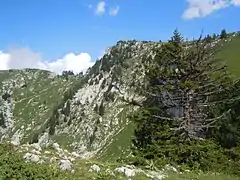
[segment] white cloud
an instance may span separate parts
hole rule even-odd
[[[97,5],[97,7],[95,11],[95,12],[97,15],[101,15],[105,13],[106,9],[105,6],[106,8],[106,3],[104,1],[100,1]]]
[[[232,0],[232,4],[236,6],[240,6],[240,0]]]
[[[186,10],[185,11],[182,16],[183,19],[191,19],[196,18],[205,17],[209,15],[215,11],[222,9],[223,9],[229,6],[230,4],[229,0],[187,0],[188,4],[188,9]]]
[[[116,16],[118,13],[120,8],[119,7],[118,5],[116,8],[111,8],[109,12],[110,15],[112,16]]]
[[[8,68],[8,63],[10,55],[2,52],[0,50],[0,70],[7,70]]]
[[[80,71],[87,72],[85,71],[95,63],[91,61],[91,56],[87,53],[81,53],[77,54],[71,53],[66,54],[65,56],[59,59],[50,62],[46,61],[41,58],[40,54],[33,52],[28,48],[22,48],[18,49],[15,49],[8,52],[1,52],[0,50],[0,70],[14,69],[33,68],[43,69],[52,71],[58,74],[62,72],[64,70],[71,70],[75,73],[77,73],[82,72]]]

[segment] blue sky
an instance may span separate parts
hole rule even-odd
[[[25,48],[32,52],[40,54],[40,58],[46,61],[53,61],[63,57],[67,54],[72,53],[74,54],[87,53],[91,56],[91,61],[95,61],[97,57],[101,55],[106,48],[115,44],[118,40],[123,39],[152,40],[166,40],[171,36],[174,29],[177,28],[188,38],[197,37],[203,28],[205,33],[219,33],[223,27],[230,31],[238,31],[240,27],[238,20],[240,16],[240,0],[153,0],[149,1],[143,0],[106,0],[104,1],[90,0],[2,0],[0,8],[0,16],[1,20],[0,31],[0,51],[7,53],[14,49]]]

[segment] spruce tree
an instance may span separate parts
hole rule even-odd
[[[227,33],[225,29],[224,29],[221,31],[220,38],[223,39],[227,38]]]
[[[218,146],[208,139],[215,137],[209,133],[209,129],[215,130],[219,128],[218,123],[227,119],[231,112],[232,106],[225,106],[227,104],[239,102],[239,93],[231,97],[221,96],[223,94],[229,93],[229,88],[235,85],[231,79],[224,64],[218,59],[214,57],[215,51],[208,42],[200,37],[197,41],[190,42],[190,47],[186,48],[179,33],[176,30],[171,40],[156,51],[156,55],[154,59],[149,59],[146,64],[146,79],[148,83],[145,90],[147,97],[143,108],[141,108],[133,118],[137,125],[133,142],[135,155],[139,154],[148,159],[154,159],[158,158],[163,159],[167,163],[171,163],[175,162],[179,164],[185,163],[190,164],[199,163],[203,157],[200,155],[208,146],[214,149]],[[219,105],[225,107],[219,111]],[[199,141],[204,138],[206,141]]]
[[[206,42],[210,43],[212,41],[212,37],[208,34],[205,39],[206,39]]]
[[[173,36],[172,36],[170,41],[168,42],[175,44],[173,45],[178,45],[182,44],[183,40],[183,36],[181,34],[178,30],[179,29],[175,29],[173,33]]]
[[[214,41],[218,36],[214,33],[213,36]]]

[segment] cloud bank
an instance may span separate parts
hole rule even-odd
[[[81,53],[77,54],[71,53],[66,54],[64,57],[51,61],[49,61],[43,60],[40,54],[33,52],[28,48],[21,48],[19,49],[15,49],[8,52],[4,52],[0,51],[0,70],[16,69],[33,68],[48,70],[54,72],[58,74],[65,70],[71,70],[75,73],[84,72],[95,63],[91,61],[91,56],[87,53]]]
[[[196,18],[200,18],[205,17],[209,15],[218,10],[220,10],[228,7],[232,5],[236,6],[240,6],[240,0],[187,0],[188,6],[188,7],[184,12],[182,16],[183,19],[187,20]]]

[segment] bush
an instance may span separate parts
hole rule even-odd
[[[54,168],[46,164],[42,164],[30,163],[25,162],[21,154],[17,153],[15,151],[13,146],[8,144],[0,144],[0,179],[11,179],[28,180],[32,180],[36,179],[41,180],[52,180],[63,179],[60,177],[63,177],[63,173],[62,171],[61,173],[59,169],[54,169]]]

